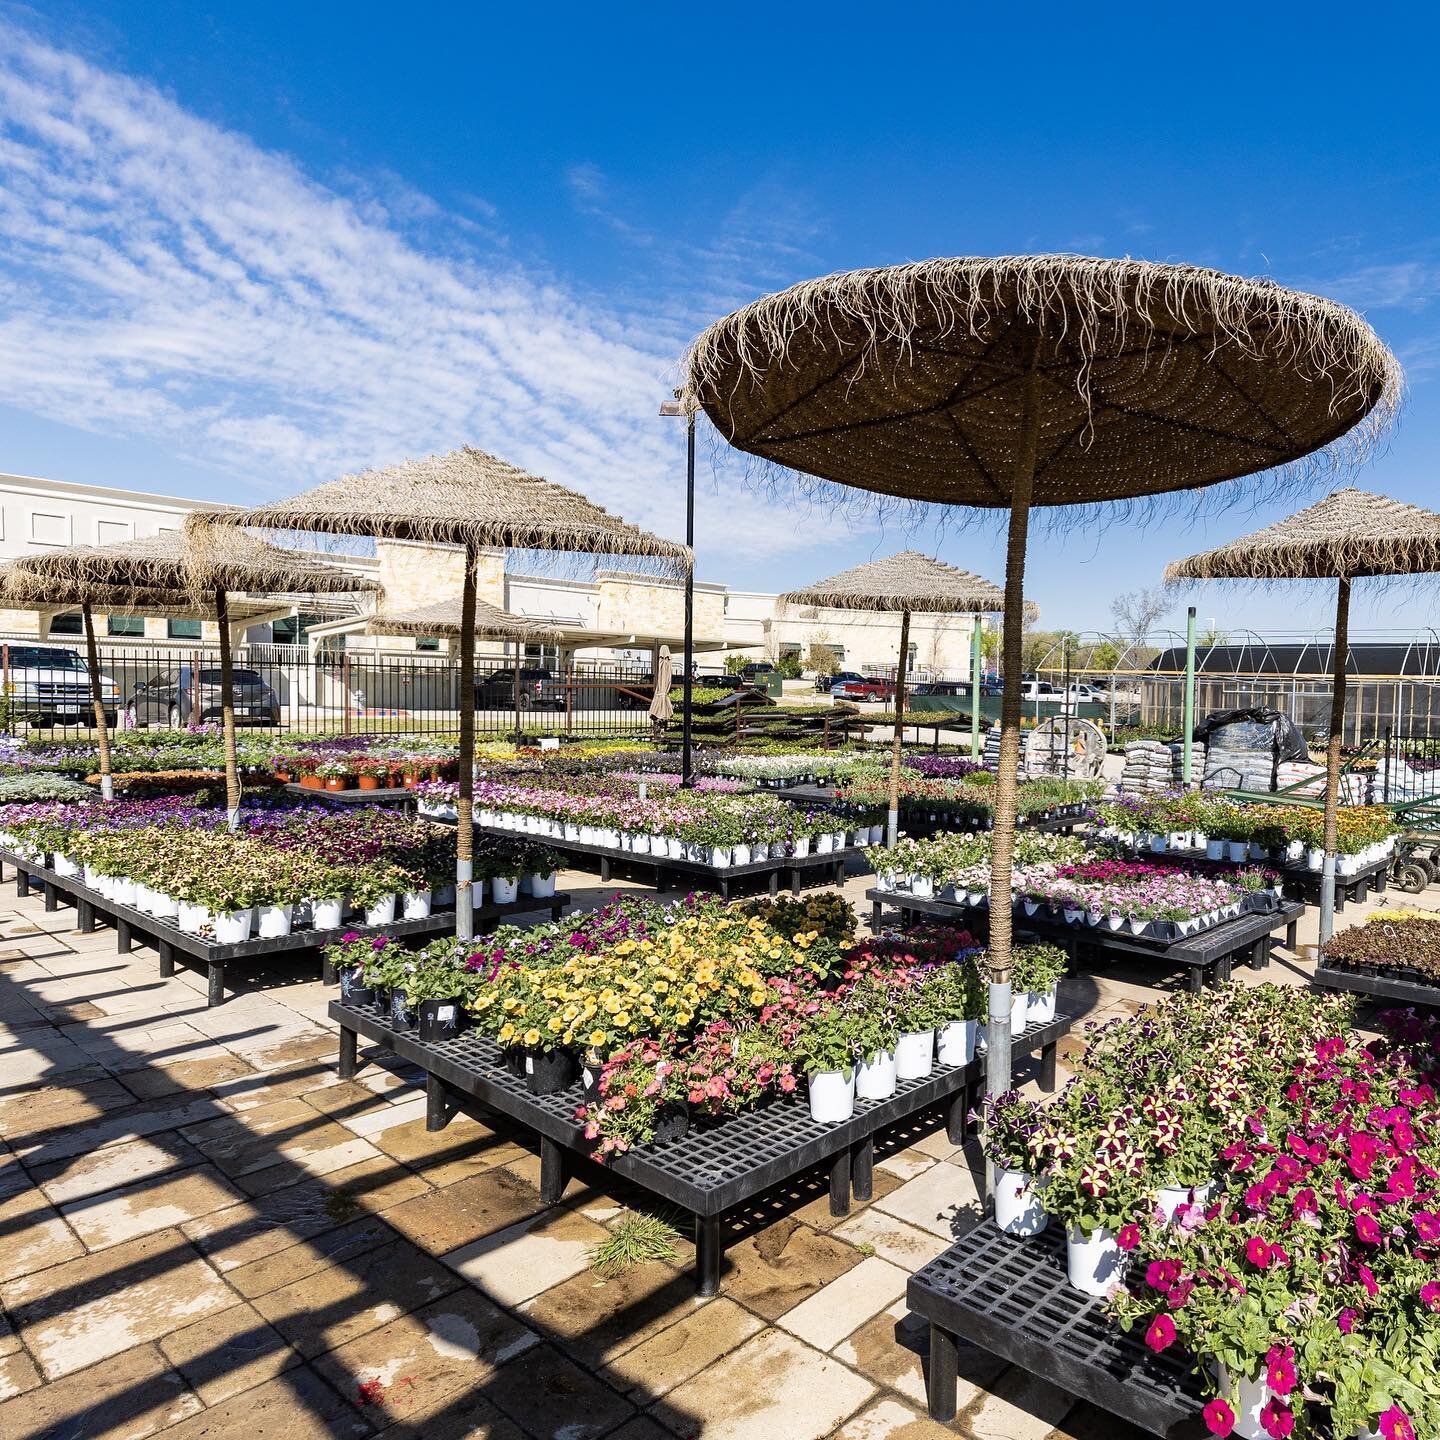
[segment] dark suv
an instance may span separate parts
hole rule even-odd
[[[222,673],[219,667],[196,667],[186,664],[155,673],[147,680],[136,685],[131,702],[137,724],[183,727],[195,719],[198,681],[198,714],[201,721],[221,719],[222,713]],[[233,672],[232,700],[236,725],[278,725],[280,721],[279,698],[256,670],[236,667]]]
[[[563,692],[546,667],[521,667],[519,674],[519,704],[521,709],[542,708],[564,709]],[[475,682],[475,703],[477,709],[514,709],[516,704],[516,673],[514,667],[504,667],[478,677]]]

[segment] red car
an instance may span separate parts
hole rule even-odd
[[[832,698],[849,701],[892,701],[895,694],[895,682],[888,679],[866,678],[855,680],[846,680],[832,687],[830,693]]]

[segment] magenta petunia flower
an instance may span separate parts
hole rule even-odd
[[[1134,1250],[1140,1242],[1140,1230],[1138,1225],[1132,1223],[1121,1227],[1116,1236],[1116,1243],[1121,1250],[1129,1252]]]
[[[1158,1314],[1152,1321],[1145,1335],[1145,1343],[1156,1355],[1162,1352],[1175,1342],[1177,1332],[1174,1322],[1167,1314]]]
[[[1287,1397],[1294,1389],[1298,1379],[1294,1361],[1294,1351],[1290,1346],[1274,1345],[1266,1355],[1266,1382],[1270,1389],[1279,1397]]]
[[[1246,1258],[1253,1265],[1260,1269],[1267,1269],[1273,1260],[1273,1250],[1261,1237],[1254,1236],[1249,1239],[1246,1248]]]
[[[1432,1281],[1422,1286],[1419,1292],[1419,1298],[1422,1304],[1432,1311],[1440,1310],[1440,1282]]]
[[[1204,1407],[1203,1416],[1207,1427],[1211,1434],[1221,1437],[1227,1437],[1232,1433],[1235,1422],[1235,1415],[1230,1405],[1223,1398],[1216,1397]]]
[[[1415,1228],[1420,1238],[1428,1243],[1434,1243],[1440,1240],[1440,1216],[1428,1211],[1416,1211],[1412,1217]]]
[[[1283,1440],[1292,1433],[1295,1423],[1295,1417],[1291,1408],[1275,1398],[1270,1398],[1262,1409],[1260,1419],[1264,1431],[1275,1440]]]
[[[1374,1217],[1367,1212],[1361,1212],[1355,1216],[1354,1226],[1357,1237],[1362,1243],[1370,1245],[1378,1245],[1382,1238],[1381,1227]]]
[[[1393,1405],[1379,1416],[1378,1427],[1382,1440],[1416,1440],[1416,1431],[1407,1413],[1397,1405]]]

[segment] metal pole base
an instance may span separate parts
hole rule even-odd
[[[1327,852],[1324,857],[1320,888],[1319,940],[1322,946],[1333,935],[1335,905],[1337,856],[1333,853]]]
[[[474,939],[473,891],[472,887],[473,873],[473,862],[469,860],[456,860],[456,938],[467,943]]]
[[[995,1096],[1006,1093],[1011,1087],[1012,1071],[1012,1038],[1011,1025],[1012,987],[1009,981],[989,983],[989,1004],[986,1034],[987,1043],[986,1062],[986,1096]],[[987,1192],[993,1203],[994,1189],[994,1168],[987,1160],[986,1173]]]

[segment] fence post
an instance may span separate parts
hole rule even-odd
[[[3,670],[3,688],[0,692],[3,696],[3,710],[5,718],[5,728],[8,733],[13,733],[15,726],[10,677],[10,652],[8,642],[4,642],[0,649],[0,670]]]
[[[192,687],[191,724],[197,727],[201,724],[202,708],[200,694],[201,652],[197,650],[192,653]]]
[[[565,669],[565,728],[567,736],[573,735],[573,727],[574,690],[576,682],[575,666],[573,659]]]
[[[350,699],[351,693],[351,658],[347,651],[341,656],[342,721],[342,735],[349,736],[352,732],[352,723]]]

